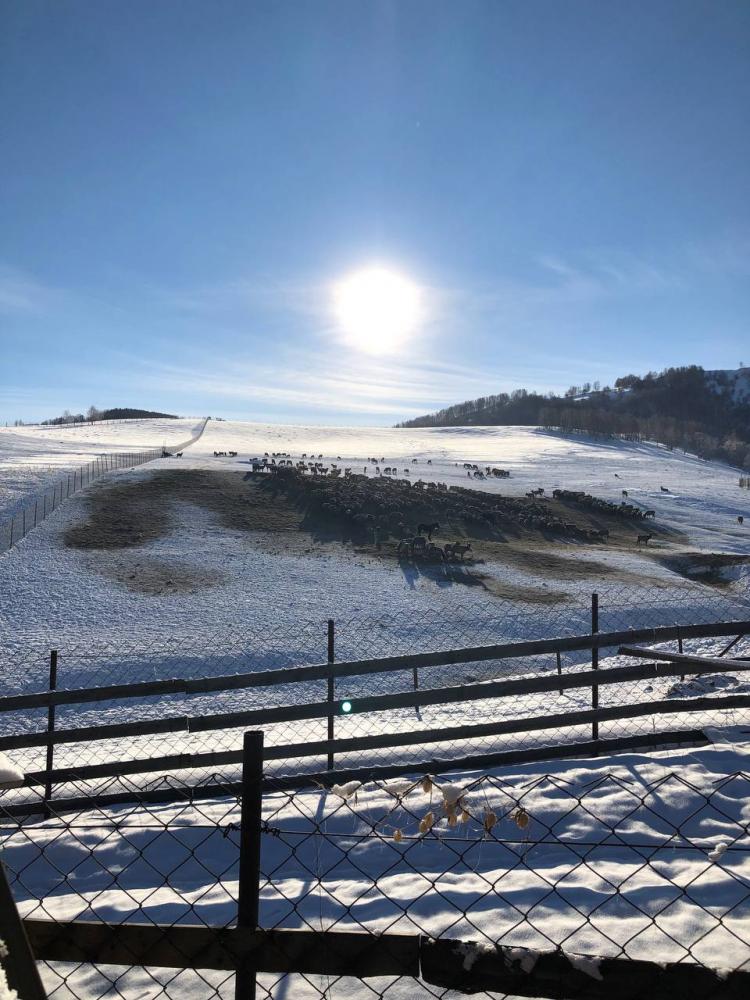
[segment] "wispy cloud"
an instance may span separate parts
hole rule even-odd
[[[218,363],[214,357],[191,358],[189,363],[173,364],[137,362],[139,369],[135,379],[139,385],[161,392],[201,395],[219,400],[241,401],[254,408],[258,403],[331,412],[367,414],[388,418],[419,413],[470,395],[480,395],[487,390],[488,373],[465,366],[458,367],[436,362],[409,362],[387,363],[350,355],[344,359],[339,355],[297,354],[294,359],[278,364],[259,364],[246,359],[225,364]]]
[[[7,314],[18,313],[43,313],[50,307],[57,293],[54,289],[46,286],[29,275],[14,268],[0,266],[0,312]]]
[[[733,278],[735,277],[746,278],[750,276],[750,237],[742,236],[729,236],[720,239],[691,244],[686,248],[686,257],[692,266],[707,273]]]
[[[321,284],[281,281],[277,279],[249,278],[237,278],[189,287],[175,288],[150,288],[152,298],[159,306],[179,312],[201,316],[251,310],[278,311],[304,315],[319,315],[324,308],[327,287]]]

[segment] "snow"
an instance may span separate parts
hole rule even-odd
[[[545,762],[446,776],[444,787],[461,787],[468,817],[452,826],[438,790],[414,773],[402,802],[392,795],[391,783],[366,782],[353,797],[320,788],[264,795],[260,919],[261,926],[420,934],[456,939],[457,960],[467,967],[498,944],[516,950],[506,957],[530,968],[538,955],[561,948],[578,970],[598,979],[598,958],[623,957],[661,962],[687,961],[734,969],[750,962],[750,864],[748,742],[738,743],[734,734],[725,741],[697,749]],[[239,808],[234,798],[136,809],[121,807],[69,816],[68,827],[55,818],[1,831],[8,868],[23,873],[16,890],[21,913],[49,918],[231,923],[236,913]],[[522,806],[530,822],[521,830],[511,817]],[[405,982],[398,998],[419,995],[413,983]],[[496,816],[490,832],[483,820],[488,810]],[[727,843],[718,863],[709,854]],[[118,970],[127,980],[143,972]]]
[[[720,841],[707,855],[709,861],[716,862],[720,860],[726,852],[729,845],[726,841]]]
[[[331,788],[331,793],[339,796],[343,799],[347,799],[353,796],[355,796],[362,784],[360,781],[355,780],[342,784],[334,784]]]
[[[130,592],[97,571],[112,555],[68,549],[61,541],[65,528],[85,516],[86,491],[71,499],[12,551],[0,557],[0,588],[6,597],[5,614],[25,636],[44,634],[53,645],[87,640],[105,630],[113,636],[194,634],[209,622],[216,631],[273,623],[274,630],[298,626],[300,622],[411,611],[417,617],[432,609],[453,620],[458,596],[456,587],[440,588],[426,578],[406,579],[398,568],[330,546],[271,555],[265,539],[224,528],[207,512],[185,504],[180,531],[140,547],[137,553],[167,564],[189,565],[221,583],[189,594],[144,595]],[[658,522],[685,534],[695,550],[750,555],[750,496],[738,487],[736,473],[728,467],[647,445],[572,439],[527,428],[367,429],[280,426],[211,421],[199,442],[186,451],[179,468],[247,471],[248,458],[268,452],[313,453],[364,468],[369,454],[394,462],[416,457],[419,477],[466,485],[464,460],[510,468],[511,479],[472,481],[472,487],[522,495],[532,487],[582,489],[616,501],[627,486],[630,500],[657,511]],[[562,581],[561,589],[575,605],[576,594],[602,588],[601,563],[617,576],[642,580],[642,597],[654,604],[657,591],[659,603],[709,600],[716,592],[690,583],[643,552],[569,545],[564,554],[581,562],[579,582]],[[156,422],[150,432],[124,425],[107,425],[106,440],[93,438],[96,428],[80,427],[92,448],[112,447],[117,434],[121,448],[160,441],[173,422]],[[460,588],[461,620],[499,608],[498,601],[480,587]],[[489,564],[483,570],[510,587],[540,586],[534,568]],[[138,483],[156,468],[178,468],[175,459],[164,459],[120,477]],[[730,592],[740,598],[747,597],[750,575],[735,569]],[[213,458],[214,450],[237,450],[237,459]],[[555,606],[533,609],[553,622]],[[737,514],[745,513],[748,524],[737,525]],[[661,493],[661,484],[669,484],[670,494]]]
[[[699,960],[731,967],[748,960],[748,728],[744,712],[727,710],[696,718],[665,715],[601,725],[602,737],[685,725],[713,725],[706,748],[501,768],[487,776],[463,772],[437,779],[419,774],[381,784],[355,782],[266,797],[261,924],[412,932],[462,939],[463,961],[496,942],[518,949],[521,963],[560,945],[595,979],[598,956]],[[325,619],[336,619],[337,659],[582,632],[589,628],[589,591],[599,590],[602,629],[746,616],[749,578],[744,568],[731,567],[722,593],[687,579],[643,552],[565,547],[584,569],[556,601],[536,605],[473,588],[441,587],[424,576],[409,581],[397,567],[334,544],[305,542],[284,552],[270,551],[267,538],[226,528],[208,511],[183,503],[176,530],[140,547],[137,557],[191,567],[213,577],[211,586],[176,594],[133,593],[103,573],[112,553],[66,548],[63,533],[86,516],[86,491],[70,499],[0,560],[0,689],[4,694],[46,687],[49,648],[60,649],[60,687],[232,672],[325,661]],[[750,496],[738,487],[736,470],[652,445],[569,437],[528,428],[438,428],[420,429],[293,427],[213,421],[179,462],[168,458],[119,477],[137,485],[158,468],[247,472],[249,460],[266,452],[311,453],[373,473],[371,456],[425,479],[468,486],[464,461],[510,469],[511,479],[472,481],[471,486],[517,496],[534,487],[580,489],[618,502],[624,488],[632,501],[657,511],[657,522],[681,533],[688,551],[750,555],[750,530],[736,523],[740,513],[750,522]],[[232,921],[235,915],[238,804],[224,800],[144,809],[113,809],[75,816],[69,829],[54,819],[0,829],[11,868],[25,867],[18,900],[24,912],[68,917]],[[335,697],[352,699],[355,712],[335,719],[336,737],[454,726],[589,708],[590,690],[358,715],[358,697],[410,689],[411,670],[339,681]],[[90,428],[0,431],[0,507],[19,495],[24,470],[75,463],[99,452],[168,444],[189,437],[197,422],[147,421]],[[325,699],[324,683],[59,708],[58,727],[209,713]],[[164,753],[239,748],[242,731],[178,733],[95,745],[73,744],[56,749],[55,766]],[[587,738],[591,730],[582,728],[337,756],[337,765],[361,765]],[[600,688],[601,706],[743,691],[746,676],[739,670],[677,682],[670,678]],[[433,668],[419,673],[422,687],[555,670],[553,658]],[[265,727],[268,747],[326,738],[326,720]],[[483,568],[510,587],[539,582],[533,568],[497,562]],[[5,715],[6,731],[39,731],[46,723],[46,712]],[[157,992],[149,972],[127,973],[139,996]],[[10,755],[24,771],[42,765],[43,749]],[[717,654],[724,642],[695,639],[684,650]],[[589,666],[585,654],[564,657],[565,673]],[[713,807],[688,808],[697,793],[712,797]],[[627,662],[602,652],[601,670]],[[392,997],[422,995],[406,981]],[[185,997],[201,996],[201,982],[184,985]],[[622,575],[609,587],[600,566]],[[93,971],[87,994],[103,992]],[[232,451],[237,458],[216,458],[213,451]],[[749,654],[747,638],[732,655]]]
[[[136,451],[179,443],[191,437],[203,422],[197,418],[149,419],[56,426],[0,427],[0,519],[15,512],[25,500],[57,481],[61,475],[85,464],[102,454]]]
[[[263,456],[265,452],[287,452],[298,458],[303,453],[323,454],[325,461],[338,460],[360,472],[368,463],[368,474],[375,474],[368,457],[385,457],[385,465],[416,458],[419,464],[409,473],[426,481],[439,481],[512,495],[523,495],[530,489],[543,484],[548,494],[555,488],[582,490],[620,503],[623,488],[628,490],[629,501],[656,512],[657,520],[686,533],[690,544],[716,552],[750,553],[750,530],[735,523],[739,513],[750,517],[750,498],[738,485],[739,470],[653,444],[565,435],[529,427],[369,428],[311,427],[226,422],[210,422],[206,432],[187,457],[192,467],[245,469],[249,458]],[[468,480],[463,461],[500,467],[511,471],[511,479]],[[214,459],[213,450],[237,450],[238,459]],[[662,484],[669,489],[668,495],[661,491]]]
[[[462,959],[462,968],[467,971],[471,970],[478,959],[485,955],[490,955],[495,953],[494,947],[482,941],[462,941],[457,943],[454,951]]]
[[[11,989],[8,983],[5,971],[0,962],[0,1000],[19,1000],[18,994],[15,989]],[[2,940],[0,940],[0,959],[6,958],[8,954],[7,948]]]
[[[574,955],[569,955],[568,957],[572,967],[599,981],[603,981],[603,977],[599,969],[599,961],[586,956]]]
[[[59,649],[59,686],[68,687],[251,670],[325,660],[325,620],[336,620],[337,659],[582,633],[590,628],[590,591],[599,591],[601,630],[747,616],[749,575],[740,573],[723,593],[688,580],[641,552],[568,545],[564,553],[582,568],[579,580],[550,581],[562,596],[541,605],[497,596],[482,587],[440,586],[429,577],[407,578],[397,566],[338,545],[304,541],[285,551],[273,551],[265,535],[226,528],[207,510],[183,503],[178,528],[127,556],[166,566],[185,566],[211,579],[211,585],[177,593],[146,594],[130,590],[108,575],[114,553],[66,548],[64,529],[86,517],[88,491],[81,491],[0,559],[0,692],[41,690],[47,686],[49,649]],[[750,529],[737,526],[734,511],[749,507],[732,469],[647,445],[572,439],[527,428],[378,429],[281,426],[210,421],[201,439],[180,460],[166,459],[118,476],[139,485],[155,468],[247,471],[248,459],[268,452],[313,453],[354,465],[377,455],[393,463],[417,457],[419,477],[464,484],[464,460],[510,468],[511,479],[471,482],[477,488],[523,494],[532,486],[580,488],[615,500],[626,485],[631,497],[658,509],[659,521],[689,534],[695,547],[739,554],[750,553]],[[336,719],[336,735],[342,737],[484,722],[489,718],[518,718],[589,708],[590,693],[583,689],[564,694],[365,714]],[[58,727],[184,714],[194,715],[325,698],[324,683],[314,687],[276,688],[59,709]],[[742,674],[712,674],[671,689],[671,679],[601,689],[601,705],[704,694],[738,693],[747,689]],[[168,429],[184,436],[195,423],[135,421],[127,424],[67,429],[68,438],[84,435],[92,448],[160,442]],[[239,732],[210,734],[181,733],[131,741],[106,750],[125,756],[238,746]],[[437,668],[419,673],[423,687],[554,670],[550,657],[522,662]],[[352,679],[336,684],[336,698],[408,690],[412,671]],[[268,727],[267,739],[272,745],[325,738],[324,721]],[[533,568],[497,562],[482,566],[484,573],[511,588],[540,583]],[[465,752],[584,736],[582,729],[475,741]],[[613,722],[602,727],[602,736],[673,727],[677,716],[656,716],[648,723]],[[38,730],[45,722],[38,711],[4,718],[11,731]],[[73,745],[56,751],[60,766],[89,758],[96,749]],[[438,748],[374,754],[366,759],[409,760]],[[685,644],[686,651],[717,654],[722,645],[706,640]],[[743,722],[742,714],[721,712],[691,723]],[[41,750],[17,755],[25,768],[41,766]],[[564,671],[586,668],[586,655],[565,656]],[[47,449],[51,431],[45,428],[36,445]],[[237,459],[213,457],[217,450],[238,452]],[[365,764],[363,756],[349,755],[342,763]],[[602,655],[602,668],[623,663]],[[739,656],[750,647],[747,639],[733,650]],[[618,576],[601,579],[605,566]]]
[[[522,971],[529,974],[534,968],[539,958],[539,953],[528,949],[518,948],[506,948],[504,953],[506,961],[512,965],[517,964]]]
[[[12,787],[12,786],[23,782],[23,772],[15,765],[11,761],[4,753],[0,752],[0,789]]]
[[[177,418],[173,419],[138,419],[116,422],[89,423],[62,426],[0,427],[0,468],[38,466],[74,466],[104,452],[132,451],[170,445],[189,437],[201,426],[202,418]]]
[[[707,384],[712,390],[718,394],[730,393],[735,404],[746,404],[750,402],[750,366],[737,369],[731,370],[712,370],[705,373]]]

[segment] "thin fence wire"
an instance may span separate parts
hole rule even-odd
[[[15,508],[10,516],[0,520],[0,552],[9,550],[59,507],[63,501],[103,476],[117,470],[134,468],[164,456],[164,448],[153,448],[131,452],[115,452],[98,455],[93,460],[68,469],[58,470],[56,476],[48,478],[41,484],[41,488],[30,496],[23,497],[14,504]],[[207,417],[202,423],[198,431],[187,440],[172,446],[172,451],[181,451],[194,443],[201,437],[207,422]]]

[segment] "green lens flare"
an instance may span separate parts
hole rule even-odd
[[[351,702],[347,700],[341,703],[341,711],[346,714],[350,713],[353,707]]]

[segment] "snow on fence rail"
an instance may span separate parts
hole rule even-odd
[[[750,618],[724,622],[589,634],[335,663],[334,628],[329,624],[329,662],[274,670],[56,690],[57,655],[52,651],[49,692],[0,696],[1,746],[26,773],[26,790],[43,787],[47,802],[55,791],[57,809],[62,809],[73,785],[90,780],[101,790],[101,804],[112,805],[107,779],[130,776],[133,788],[148,782],[148,775],[165,770],[204,776],[220,767],[224,781],[231,781],[241,760],[240,733],[248,726],[262,726],[267,734],[266,761],[275,774],[296,774],[303,783],[314,772],[393,774],[415,766],[416,746],[430,759],[433,770],[476,765],[476,759],[503,761],[557,754],[606,749],[701,740],[703,726],[750,721],[750,693],[740,679],[750,668],[750,659],[724,659],[750,630]],[[463,664],[491,668],[482,678],[458,684],[445,668]],[[719,646],[714,657],[682,652],[685,644],[709,638]],[[561,652],[582,652],[588,659],[562,669]],[[39,807],[34,792],[12,807],[20,814]],[[664,644],[676,641],[680,652],[663,650]],[[555,670],[537,669],[543,656]],[[70,713],[61,726],[57,712]],[[601,650],[615,651],[602,662]],[[658,648],[634,647],[646,641]]]
[[[64,472],[58,480],[47,486],[28,500],[8,518],[0,521],[0,552],[9,550],[43,520],[58,508],[63,501],[105,474],[124,468],[133,468],[165,456],[164,448],[160,447],[132,452],[117,452],[102,454],[91,461]],[[205,418],[196,434],[185,441],[172,446],[173,451],[181,451],[193,444],[201,437],[209,418]]]
[[[174,791],[171,805],[157,804],[137,789],[129,806],[103,807],[91,799],[72,813],[46,802],[46,820],[13,817],[0,794],[0,840],[8,877],[49,995],[85,1000],[112,995],[130,998],[222,997],[321,1000],[334,995],[426,1000],[449,991],[496,996],[638,1000],[744,1000],[750,989],[750,834],[744,809],[750,793],[750,775],[738,767],[721,774],[708,756],[684,757],[671,769],[660,760],[610,757],[565,768],[452,775],[449,781],[415,772],[405,779],[337,782],[294,788],[263,773],[263,734],[244,736],[242,779],[211,798],[165,774]]]

